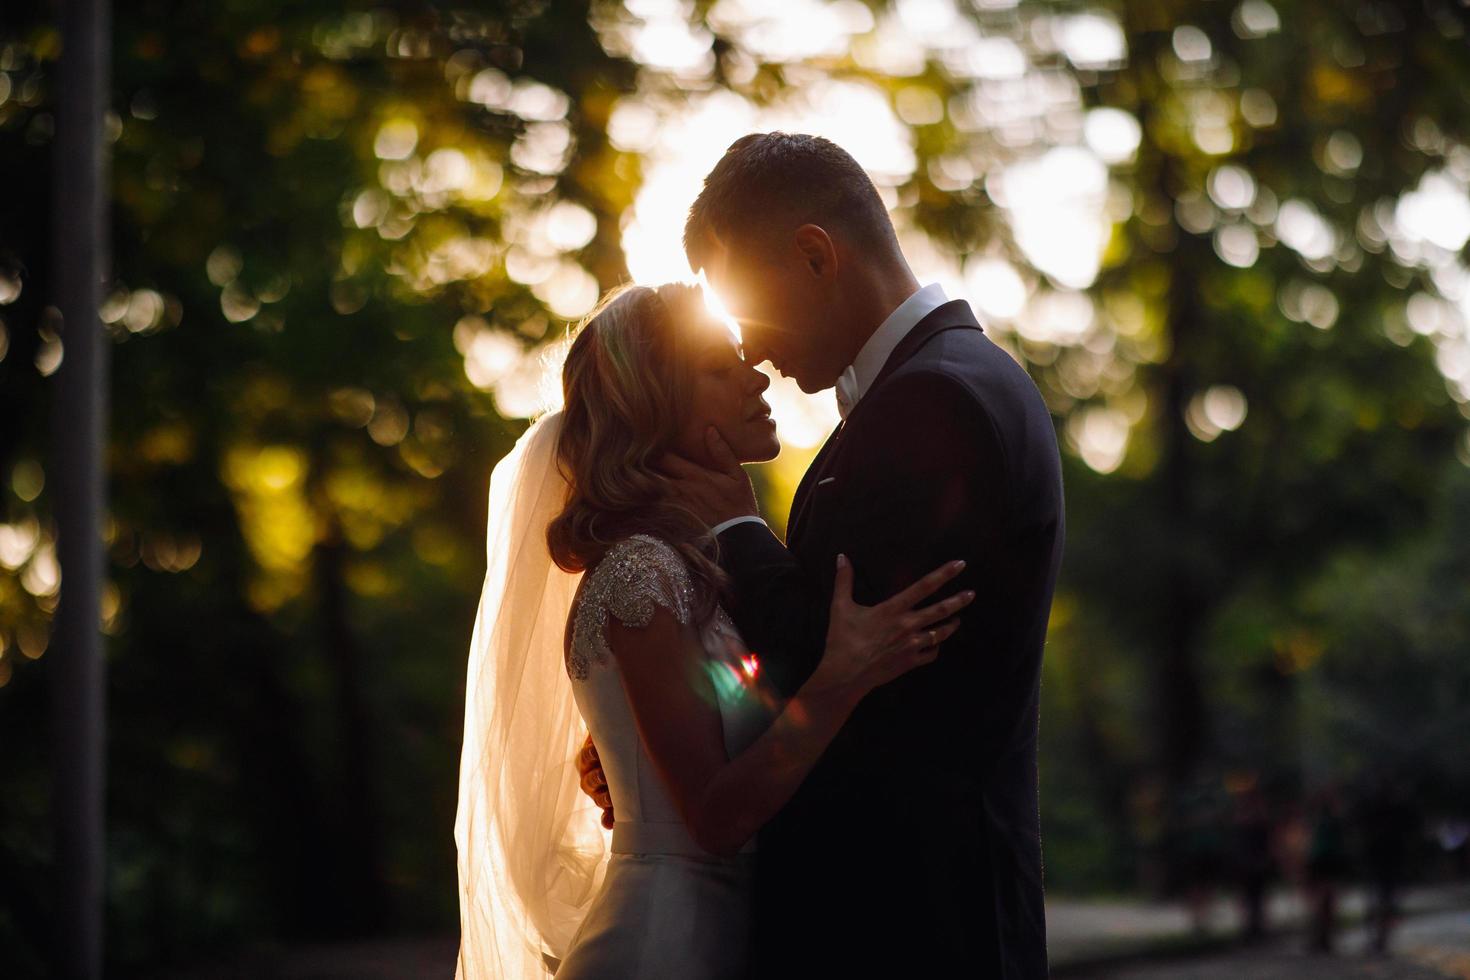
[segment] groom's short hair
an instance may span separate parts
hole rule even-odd
[[[732,143],[709,174],[686,219],[683,245],[692,269],[704,268],[711,233],[747,248],[776,243],[782,235],[810,222],[870,253],[884,254],[899,247],[887,209],[868,175],[853,157],[834,142],[813,135],[770,132],[744,136]]]

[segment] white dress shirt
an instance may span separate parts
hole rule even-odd
[[[948,300],[940,283],[931,283],[916,291],[895,309],[872,334],[837,380],[835,387],[840,418],[844,420],[871,385],[897,346],[917,324]],[[745,515],[719,523],[712,530],[715,535],[732,526],[747,521],[766,522],[757,515]]]
[[[873,333],[838,379],[835,386],[840,417],[845,419],[871,385],[900,342],[919,322],[948,300],[940,283],[931,283],[915,292],[896,308]]]

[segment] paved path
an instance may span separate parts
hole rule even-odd
[[[1261,947],[1231,949],[1209,955],[1135,963],[1066,973],[1077,980],[1251,980],[1444,980],[1448,978],[1470,978],[1470,910],[1420,914],[1402,923],[1395,933],[1389,956],[1370,954],[1368,930],[1360,928],[1347,929],[1340,938],[1334,956],[1306,952],[1300,939],[1279,940]]]
[[[1049,957],[1055,967],[1126,957],[1130,954],[1170,947],[1184,949],[1223,945],[1241,934],[1243,917],[1239,904],[1228,897],[1220,897],[1208,908],[1203,931],[1196,931],[1186,909],[1180,904],[1121,899],[1075,900],[1053,897],[1047,901]],[[1410,917],[1450,909],[1461,909],[1470,916],[1470,885],[1420,887],[1407,891],[1401,898],[1401,905]],[[1268,928],[1274,932],[1298,930],[1306,923],[1309,911],[1299,891],[1282,887],[1271,894],[1267,909]],[[1345,889],[1338,899],[1339,917],[1349,921],[1362,920],[1369,907],[1369,898],[1363,889]],[[1354,941],[1344,933],[1344,948]]]
[[[1255,950],[1232,952],[1208,957],[1156,962],[1145,965],[1124,966],[1068,975],[1095,980],[1246,980],[1395,980],[1445,980],[1447,975],[1439,970],[1393,957],[1377,959],[1315,956],[1288,950]]]
[[[1203,937],[1194,932],[1186,911],[1177,905],[1117,900],[1078,901],[1055,898],[1048,901],[1049,953],[1059,977],[1074,980],[1417,980],[1470,979],[1470,886],[1414,889],[1403,897],[1408,914],[1395,933],[1390,957],[1376,957],[1368,953],[1368,932],[1362,927],[1343,927],[1334,956],[1306,954],[1301,936],[1288,932],[1302,923],[1306,910],[1296,894],[1284,890],[1271,897],[1270,923],[1287,934],[1264,944],[1243,948],[1231,942],[1240,925],[1239,909],[1223,898],[1212,908]],[[458,937],[441,937],[305,947],[261,949],[164,975],[167,980],[426,980],[453,979]],[[1339,907],[1349,919],[1360,916],[1366,903],[1361,891],[1345,893]]]
[[[1446,976],[1470,980],[1470,909],[1460,909],[1420,915],[1408,919],[1400,924],[1393,936],[1392,951],[1396,957],[1437,969]],[[1354,929],[1345,936],[1341,947],[1346,952],[1367,950],[1369,942],[1367,929]]]

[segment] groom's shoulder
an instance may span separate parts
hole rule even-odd
[[[1048,407],[1026,370],[1004,349],[992,341],[979,329],[944,329],[933,334],[878,387],[887,389],[882,399],[892,407],[879,412],[899,418],[919,416],[949,420],[949,424],[970,432],[992,432],[1002,451],[1010,460],[1053,459],[1057,453],[1053,421]]]
[[[1027,372],[1006,350],[994,342],[980,329],[947,329],[934,334],[904,363],[895,370],[890,380],[901,390],[921,390],[927,385],[962,392],[981,411],[1003,417],[1047,411],[1039,391]]]

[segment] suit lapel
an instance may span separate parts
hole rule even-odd
[[[959,328],[982,329],[967,302],[954,299],[934,309],[908,332],[890,355],[863,397],[827,440],[804,475],[794,495],[787,528],[787,547],[795,548],[809,510],[814,490],[836,458],[841,434],[858,416],[871,393],[898,367],[907,361],[934,335],[945,330]]]
[[[789,541],[797,537],[799,525],[809,502],[812,490],[821,476],[821,472],[836,446],[845,423],[839,422],[805,472],[793,497],[793,501],[788,520],[787,535]]]
[[[866,394],[877,388],[888,375],[908,360],[934,335],[949,329],[964,328],[983,330],[974,315],[968,303],[963,300],[952,300],[935,308],[906,334],[886,361],[862,399],[849,415],[849,421],[866,398]]]

